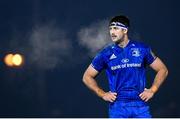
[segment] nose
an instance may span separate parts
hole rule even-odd
[[[110,32],[111,35],[113,35],[115,31],[114,29],[111,29]]]
[[[111,36],[114,36],[115,34],[116,33],[111,33]]]

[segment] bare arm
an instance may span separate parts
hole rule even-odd
[[[158,91],[159,88],[166,78],[168,74],[168,70],[162,61],[158,58],[149,66],[157,72],[157,73],[155,77],[154,81],[150,89],[154,92],[154,93]]]
[[[145,89],[145,91],[140,94],[141,99],[147,101],[151,98],[153,97],[154,93],[156,93],[161,85],[164,81],[166,78],[168,74],[168,70],[163,62],[158,58],[156,58],[156,59],[150,66],[151,68],[157,72],[153,83],[151,87],[149,88],[151,89]]]
[[[116,99],[116,95],[118,94],[111,92],[106,92],[98,86],[97,82],[96,82],[95,78],[98,74],[99,72],[94,69],[90,64],[89,66],[85,72],[83,76],[83,81],[86,86],[91,90],[97,94],[98,96],[102,98],[106,101],[112,102]]]

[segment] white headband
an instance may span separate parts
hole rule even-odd
[[[119,28],[126,29],[128,29],[128,27],[127,27],[123,24],[119,22],[113,22],[109,25],[111,26],[115,26]]]

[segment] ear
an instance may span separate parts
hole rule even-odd
[[[126,35],[128,31],[128,29],[123,29],[123,31]]]

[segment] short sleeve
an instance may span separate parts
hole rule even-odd
[[[147,47],[146,50],[145,60],[146,64],[150,65],[151,64],[152,64],[157,57],[152,51],[153,50],[149,47]]]
[[[99,72],[103,70],[105,67],[105,60],[103,56],[103,54],[99,53],[101,54],[96,55],[94,59],[92,61],[91,65],[93,68]]]

